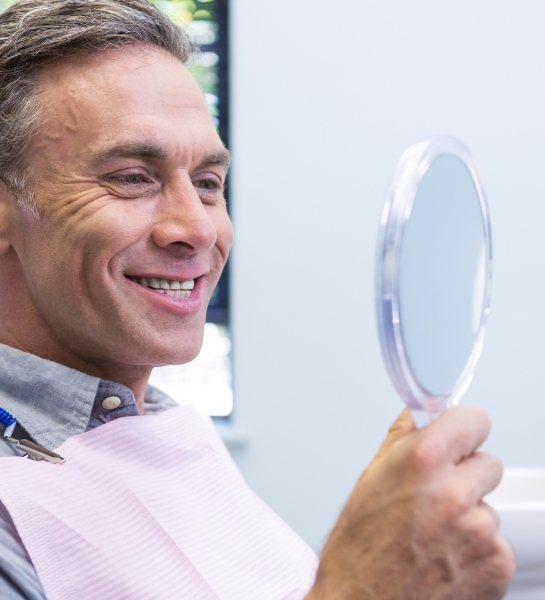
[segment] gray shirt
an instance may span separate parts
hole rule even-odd
[[[18,421],[13,437],[29,439],[49,449],[55,449],[71,436],[87,431],[120,417],[139,415],[132,390],[120,384],[90,376],[64,366],[0,344],[0,407],[12,414]],[[44,600],[46,597],[31,560],[10,518],[0,504],[0,599],[5,600]],[[148,386],[144,404],[145,414],[151,414],[177,405],[173,400],[152,386]],[[16,447],[0,437],[0,457],[20,454]],[[0,424],[0,436],[5,427]]]

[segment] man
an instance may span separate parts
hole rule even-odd
[[[189,362],[200,350],[207,304],[228,256],[233,235],[222,191],[230,158],[212,125],[203,96],[183,65],[191,48],[183,34],[144,0],[22,0],[0,16],[0,319],[0,406],[18,418],[14,438],[25,437],[51,450],[80,433],[83,440],[96,440],[95,432],[142,422],[138,415],[166,412],[173,402],[146,385],[153,366]],[[191,597],[271,598],[304,597],[311,599],[493,600],[502,596],[514,568],[511,550],[497,532],[496,517],[481,499],[499,483],[502,467],[494,457],[476,451],[488,434],[489,420],[477,409],[454,409],[420,432],[406,413],[394,424],[380,452],[359,480],[324,548],[312,588],[275,597],[265,582],[259,593],[245,590],[243,573],[230,594],[194,591]],[[36,560],[7,500],[12,487],[0,467],[3,484],[0,559],[2,598],[46,598]],[[89,592],[104,574],[90,570],[76,597],[101,597]],[[201,550],[214,553],[214,531],[201,539]],[[11,443],[1,439],[0,452],[6,457],[19,453]],[[146,598],[140,593],[121,592],[109,597]],[[265,540],[273,556],[276,537]],[[71,473],[56,465],[47,473]],[[121,573],[130,580],[141,573]],[[209,477],[224,477],[219,469]],[[268,563],[266,551],[258,562]]]

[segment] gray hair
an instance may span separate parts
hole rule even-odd
[[[19,0],[0,15],[0,178],[14,193],[19,204],[36,211],[29,184],[30,171],[24,160],[25,151],[38,126],[38,107],[37,80],[42,69],[47,65],[79,53],[91,53],[99,50],[140,43],[163,48],[185,64],[191,55],[193,47],[186,33],[146,0]]]

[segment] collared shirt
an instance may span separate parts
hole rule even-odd
[[[49,449],[55,449],[70,437],[121,417],[139,415],[133,392],[123,385],[91,376],[39,357],[0,344],[0,407],[11,413],[18,421],[13,437],[29,439]],[[46,596],[30,559],[9,516],[1,509],[0,514],[0,599],[5,600],[45,600]],[[144,402],[144,414],[152,414],[176,406],[176,402],[152,386],[148,386]],[[12,444],[0,438],[0,456],[13,456],[21,453]]]

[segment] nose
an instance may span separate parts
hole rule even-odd
[[[152,239],[157,247],[184,250],[191,255],[211,249],[215,245],[217,238],[217,230],[215,224],[207,207],[202,201],[191,182],[183,182],[176,185],[175,189],[171,189],[159,199],[158,210],[152,233]]]

